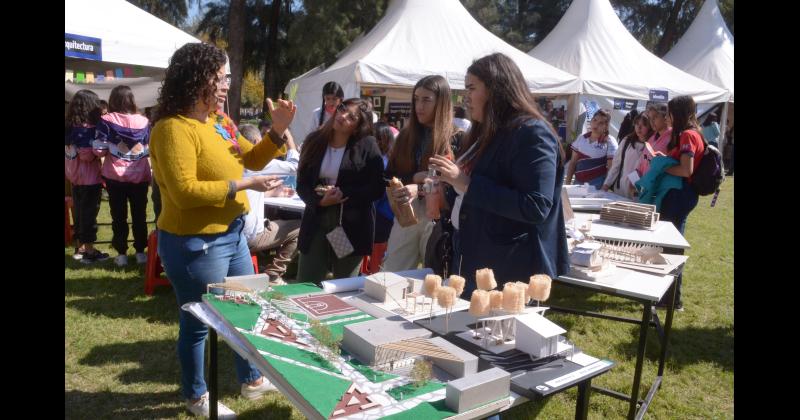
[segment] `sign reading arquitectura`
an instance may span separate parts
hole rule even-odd
[[[93,60],[102,61],[102,39],[66,33],[65,34],[65,56]]]

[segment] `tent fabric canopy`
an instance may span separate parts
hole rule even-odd
[[[196,38],[124,0],[65,0],[65,33],[102,39],[102,60],[104,61],[161,68],[166,68],[174,51],[189,42],[202,42]]]
[[[354,42],[339,54],[337,61],[323,70],[319,67],[290,81],[284,91],[290,92],[292,85],[298,84],[297,96],[298,114],[290,128],[300,142],[310,130],[312,110],[320,106],[322,86],[329,81],[335,81],[342,85],[346,97],[360,97],[360,86],[367,85],[412,87],[423,77],[435,74],[445,77],[452,89],[463,89],[466,70],[474,60],[495,52],[501,52],[513,59],[525,75],[529,89],[535,93],[556,95],[577,93],[579,89],[576,77],[533,58],[503,41],[480,25],[457,0],[394,0],[389,5],[384,16],[369,33]]]
[[[731,95],[730,102],[734,102],[734,40],[725,23],[716,0],[706,0],[693,22],[679,41],[663,58],[667,62],[697,77],[729,91]]]
[[[651,90],[667,90],[670,98],[680,95],[690,95],[698,102],[710,103],[728,101],[729,92],[689,74],[665,62],[647,50],[631,35],[617,16],[608,0],[574,0],[557,25],[540,44],[530,51],[530,55],[556,67],[578,76],[581,84],[581,93],[609,97],[648,100]]]
[[[196,38],[124,0],[65,0],[65,33],[101,39],[102,61],[87,60],[65,56],[65,67],[73,70],[92,71],[100,75],[102,70],[130,66],[143,66],[138,72],[145,77],[138,77],[99,81],[94,83],[80,84],[65,81],[65,101],[69,101],[76,92],[82,89],[92,90],[102,99],[108,99],[111,90],[117,85],[126,85],[131,87],[138,106],[142,108],[155,105],[163,77],[163,72],[175,50],[187,43],[202,42]]]

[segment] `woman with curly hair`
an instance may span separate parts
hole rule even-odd
[[[158,252],[176,295],[179,307],[190,302],[199,302],[209,283],[219,282],[226,276],[254,274],[246,239],[243,234],[244,216],[249,210],[245,190],[268,191],[281,183],[275,176],[259,176],[243,178],[243,169],[260,170],[273,158],[285,152],[283,135],[297,111],[292,102],[279,100],[277,109],[271,100],[266,100],[274,123],[267,139],[255,146],[241,137],[234,123],[218,109],[225,102],[230,82],[225,70],[226,56],[222,50],[210,44],[192,43],[183,46],[173,54],[160,92],[156,122],[151,135],[150,150],[155,176],[158,180],[162,199],[162,211],[158,220]],[[177,351],[181,367],[182,392],[187,401],[187,407],[193,414],[208,416],[209,406],[203,372],[204,348],[208,328],[188,312],[179,309],[179,333]],[[236,369],[243,397],[255,400],[274,387],[262,377],[257,368],[236,354]],[[233,415],[232,411],[220,403],[218,407],[220,415]]]

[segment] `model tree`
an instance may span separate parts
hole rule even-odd
[[[337,339],[327,325],[323,324],[318,319],[310,319],[310,332],[317,340],[318,344],[317,349],[317,353],[323,355],[329,362],[334,363],[338,358],[340,354],[340,345],[341,339]]]
[[[419,388],[425,385],[433,377],[432,370],[432,363],[421,358],[416,360],[414,364],[410,374],[410,378],[414,381],[413,383],[415,387]]]

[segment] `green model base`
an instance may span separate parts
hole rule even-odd
[[[442,419],[456,415],[457,413],[448,409],[444,399],[432,402],[424,402],[411,409],[392,415],[384,417],[383,420],[404,420],[437,419]]]
[[[267,356],[263,356],[289,383],[301,396],[325,418],[329,417],[340,400],[351,384],[351,381],[324,374]]]
[[[267,352],[312,366],[327,370],[339,374],[343,373],[341,371],[319,355],[313,352],[300,349],[271,340],[265,339],[261,337],[246,333],[242,334],[259,350]]]
[[[388,380],[393,379],[399,376],[391,374],[373,370],[368,366],[355,359],[352,359],[347,362],[355,369],[361,373],[370,380],[374,383],[379,383]],[[348,353],[342,349],[342,357],[346,356]]]
[[[228,321],[237,328],[248,330],[253,330],[261,312],[261,306],[253,304],[240,304],[229,301],[223,301],[219,300],[218,295],[206,294],[207,301]]]
[[[399,401],[405,400],[443,388],[447,385],[434,381],[428,381],[425,385],[418,387],[414,386],[414,384],[408,384],[387,390],[386,392],[394,398]]]

